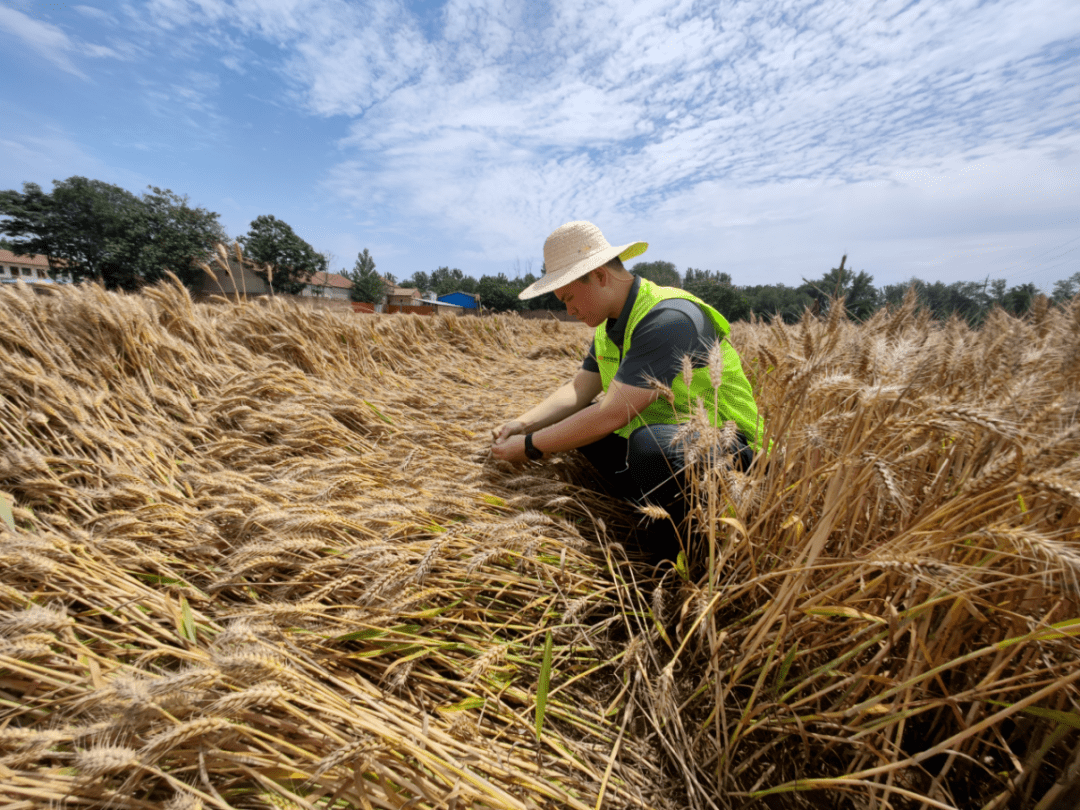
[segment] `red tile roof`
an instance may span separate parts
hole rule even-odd
[[[24,255],[16,254],[8,250],[0,249],[0,262],[16,262],[22,265],[28,265],[36,267],[48,268],[48,260],[46,256],[42,255]]]
[[[308,283],[314,286],[327,286],[335,288],[347,289],[351,288],[352,284],[350,280],[339,274],[320,272],[315,272]]]

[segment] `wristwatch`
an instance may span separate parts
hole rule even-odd
[[[533,445],[533,433],[526,433],[524,438],[525,452],[526,457],[531,460],[539,460],[543,458],[544,452]]]

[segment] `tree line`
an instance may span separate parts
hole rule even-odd
[[[977,327],[995,306],[1019,317],[1031,309],[1040,291],[1029,283],[1009,287],[1004,279],[975,282],[926,282],[914,277],[905,282],[877,287],[870,273],[849,269],[845,255],[837,266],[815,279],[805,279],[798,287],[779,284],[737,286],[728,273],[690,267],[681,274],[674,263],[662,260],[635,263],[630,271],[659,285],[679,287],[693,294],[721,312],[730,321],[779,318],[790,324],[800,319],[806,309],[824,316],[841,298],[847,318],[865,321],[881,308],[901,306],[909,288],[914,289],[917,304],[935,319],[944,320],[955,315]],[[480,294],[482,306],[499,311],[564,308],[552,292],[523,302],[516,296],[538,278],[531,273],[511,279],[502,273],[475,280],[458,269],[441,267],[431,273],[417,272],[403,284],[441,295],[457,291]],[[1080,293],[1080,272],[1056,283],[1051,298],[1053,303],[1064,304]]]
[[[797,322],[807,308],[816,313],[827,314],[832,306],[843,303],[846,318],[863,321],[884,307],[894,308],[901,305],[909,289],[914,291],[918,307],[939,321],[958,316],[974,326],[980,325],[992,309],[1000,307],[1011,314],[1021,316],[1030,310],[1041,293],[1034,284],[1026,283],[1009,287],[1004,279],[946,283],[939,281],[929,282],[913,277],[903,282],[876,287],[872,274],[847,268],[845,255],[838,265],[817,278],[805,279],[798,287],[781,284],[735,285],[729,274],[690,268],[681,277],[673,263],[661,261],[638,263],[631,268],[635,273],[659,283],[681,287],[715,307],[731,321],[748,320],[752,317],[767,320],[778,318],[788,323]],[[1065,304],[1080,292],[1080,272],[1057,282],[1050,297],[1052,303]]]
[[[69,276],[73,282],[95,281],[110,289],[133,291],[162,280],[171,271],[188,288],[200,287],[206,271],[201,266],[210,260],[216,244],[230,242],[217,213],[190,204],[188,198],[153,186],[140,196],[103,181],[76,176],[54,183],[50,193],[34,183],[24,183],[22,190],[0,191],[0,246],[18,254],[47,256],[52,274]],[[328,271],[328,254],[319,253],[283,221],[271,215],[261,215],[251,222],[249,231],[237,239],[254,272],[279,293],[299,294],[315,273]],[[486,307],[501,311],[517,309],[525,305],[516,296],[534,277],[510,280],[504,273],[475,280],[458,269],[439,267],[430,273],[420,272],[403,284],[440,295],[460,291],[478,294]],[[376,273],[374,258],[366,248],[357,257],[352,270],[342,274],[352,281],[351,300],[377,303],[385,297],[387,285],[395,283],[393,275]],[[528,302],[528,308],[550,308],[559,304],[552,294]]]
[[[229,241],[216,213],[191,205],[186,197],[152,186],[140,196],[102,181],[77,176],[54,182],[50,193],[33,183],[23,183],[23,191],[0,191],[0,246],[19,254],[47,255],[52,273],[69,275],[73,281],[94,280],[109,288],[134,290],[161,280],[170,271],[191,289],[200,285],[206,272],[201,266],[211,255],[215,245]],[[707,302],[733,321],[755,318],[797,321],[807,308],[823,315],[842,298],[846,317],[863,321],[883,307],[900,305],[908,289],[914,289],[919,306],[939,320],[956,316],[978,326],[995,306],[1019,316],[1031,309],[1039,292],[1031,282],[1010,287],[1004,279],[943,283],[918,279],[877,287],[870,273],[849,269],[844,256],[836,267],[795,287],[782,284],[736,285],[728,273],[690,267],[682,274],[672,262],[660,260],[636,263],[630,270],[661,285],[680,287]],[[319,253],[281,219],[260,214],[238,240],[256,272],[278,293],[299,294],[315,273],[328,270],[328,254]],[[517,294],[538,279],[532,272],[510,278],[504,272],[475,279],[459,269],[442,266],[430,271],[418,271],[401,284],[440,296],[459,291],[478,295],[483,307],[497,311],[563,309],[552,292],[522,302]],[[345,276],[352,281],[351,300],[378,303],[395,277],[377,272],[374,259],[365,247]],[[1051,301],[1061,305],[1080,293],[1080,272],[1054,283]]]
[[[206,272],[201,265],[209,259],[216,244],[230,241],[215,212],[191,205],[186,196],[151,186],[141,196],[102,181],[76,176],[54,183],[50,193],[34,183],[24,183],[22,191],[0,190],[0,246],[18,254],[47,256],[52,275],[67,275],[75,282],[94,280],[110,289],[135,290],[163,279],[171,271],[189,289],[199,286]],[[292,294],[302,291],[314,273],[327,270],[327,258],[298,236],[288,224],[270,215],[261,215],[251,222],[249,231],[237,239],[254,269],[275,291]]]

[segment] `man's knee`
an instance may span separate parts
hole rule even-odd
[[[644,425],[637,428],[631,433],[628,440],[631,463],[635,460],[665,462],[676,473],[683,467],[682,448],[677,445],[675,438],[678,429],[677,425],[660,424],[658,425]]]
[[[685,446],[675,438],[680,426],[667,424],[641,426],[633,431],[628,440],[629,450],[628,457],[632,468],[636,462],[650,468],[664,468],[669,476],[682,472],[685,466]],[[756,456],[742,431],[737,431],[734,445],[724,448],[713,448],[698,457],[711,463],[731,464],[738,471],[747,472]],[[697,441],[696,437],[690,437],[691,442]]]
[[[733,457],[733,461],[735,468],[742,472],[747,472],[756,457],[753,449],[747,441],[744,435],[740,432],[737,436],[741,444]]]
[[[666,506],[671,501],[678,498],[681,487],[681,473],[684,466],[681,448],[676,445],[674,438],[677,427],[673,425],[645,425],[634,430],[628,439],[628,455],[629,471],[640,494],[636,500],[643,499]]]

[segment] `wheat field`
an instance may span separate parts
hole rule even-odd
[[[1080,537],[1080,303],[1015,320],[999,312],[977,333],[961,323],[934,324],[907,305],[863,324],[807,316],[799,325],[736,324],[734,340],[759,391],[773,451],[747,474],[696,466],[684,563],[654,571],[637,559],[635,535],[663,511],[632,509],[599,492],[586,462],[575,453],[517,467],[491,459],[490,431],[537,401],[576,370],[588,334],[574,325],[516,319],[359,316],[279,301],[197,304],[172,282],[133,297],[83,285],[37,296],[24,284],[0,292],[0,810],[23,808],[696,808],[1072,808],[1080,756],[1078,688]]]

